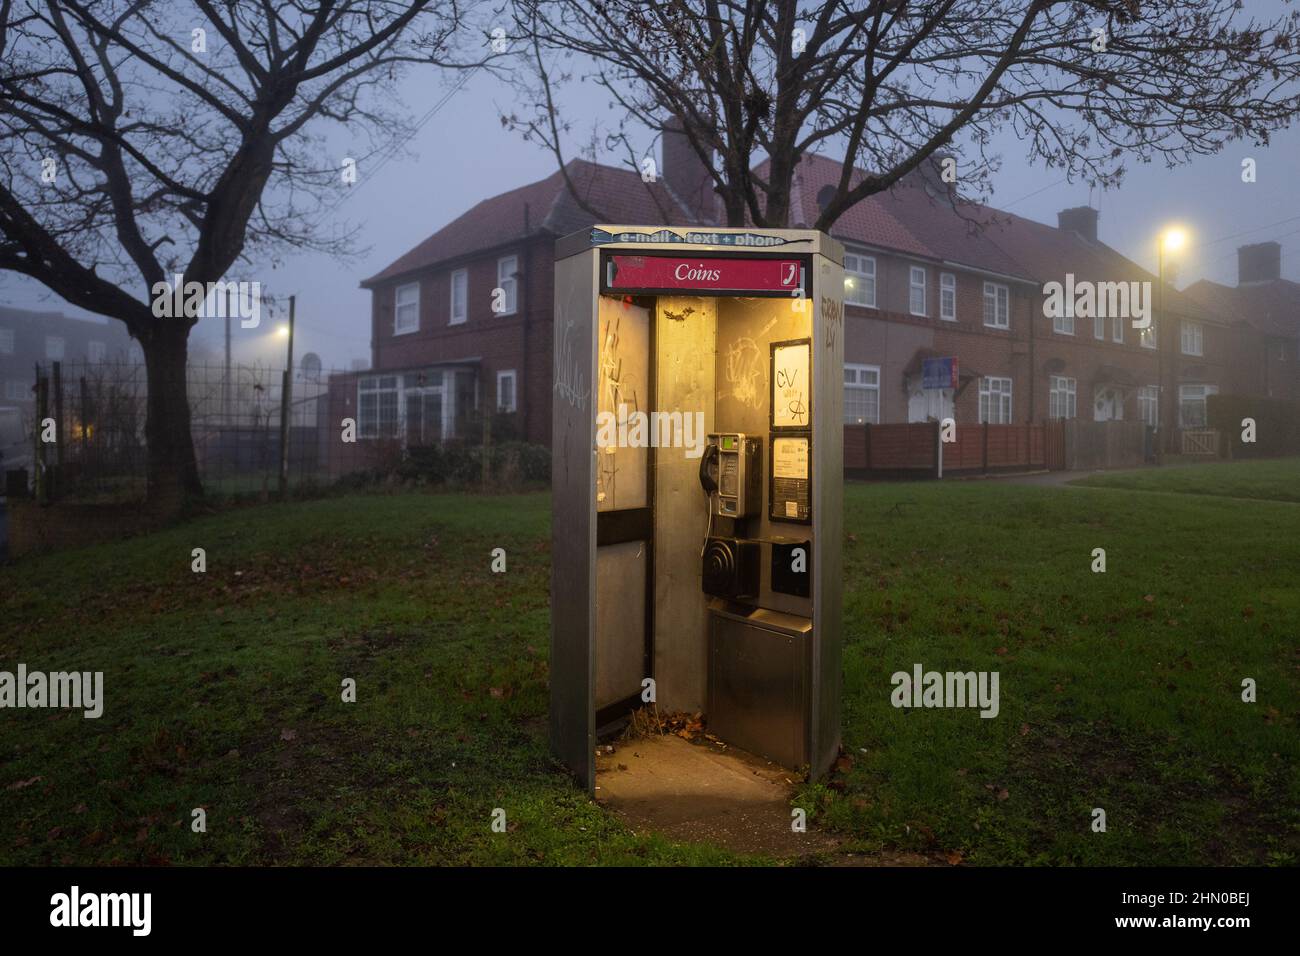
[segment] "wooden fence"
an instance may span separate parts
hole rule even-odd
[[[942,473],[983,473],[1064,467],[1064,429],[1059,421],[1044,424],[960,425],[955,426],[954,441],[942,444]],[[927,423],[846,425],[844,431],[844,462],[846,476],[871,478],[939,476],[940,425],[936,421]]]

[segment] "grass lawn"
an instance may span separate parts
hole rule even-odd
[[[1215,462],[1099,474],[1078,480],[1073,483],[1093,487],[1118,488],[1143,491],[1182,493],[1295,502],[1300,502],[1300,457],[1252,461]]]
[[[613,864],[746,862],[721,849],[636,836],[575,789],[547,755],[549,498],[542,494],[490,498],[408,494],[345,497],[232,510],[150,536],[0,567],[0,669],[104,670],[107,705],[99,721],[64,711],[8,710],[0,714],[0,863]],[[960,482],[849,486],[846,494],[844,704],[845,761],[829,781],[801,787],[796,801],[856,852],[909,850],[973,864],[1295,864],[1300,858],[1297,704],[1300,699],[1300,508],[1278,502]],[[999,670],[1001,714],[892,708],[890,674],[919,662],[928,670]],[[506,548],[508,573],[490,574],[490,551]],[[1258,681],[1259,703],[1241,702],[1241,678]],[[192,807],[207,808],[207,833],[190,832]],[[340,681],[356,678],[358,703],[341,703]],[[490,832],[493,808],[507,810],[508,834]],[[1095,547],[1107,549],[1107,574],[1089,572]],[[207,573],[190,572],[192,548],[206,548]],[[1090,833],[1093,807],[1106,809],[1108,832]]]

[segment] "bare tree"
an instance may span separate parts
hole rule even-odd
[[[815,225],[825,231],[853,204],[890,186],[939,150],[968,142],[958,168],[965,195],[985,194],[998,157],[988,154],[995,133],[1009,130],[1027,146],[1028,159],[1104,187],[1119,184],[1127,162],[1161,159],[1173,166],[1239,138],[1266,144],[1270,132],[1288,124],[1300,106],[1295,83],[1300,70],[1300,23],[1295,12],[1264,23],[1247,20],[1237,0],[872,0],[800,3],[795,0],[676,0],[653,4],[629,0],[515,0],[513,33],[532,68],[520,76],[522,114],[503,118],[560,157],[563,136],[575,127],[560,105],[568,82],[596,82],[609,94],[612,120],[590,130],[609,150],[625,154],[631,141],[655,135],[671,117],[683,121],[690,144],[710,170],[729,225],[785,226],[789,220],[792,179],[803,156],[825,150],[845,159],[841,176]],[[769,159],[762,176],[755,170],[761,153]]]
[[[346,190],[345,157],[325,137],[330,123],[343,128],[352,158],[363,172],[367,155],[399,147],[406,128],[394,88],[412,64],[459,67],[451,45],[465,22],[459,0],[195,0],[185,3],[144,0],[0,0],[0,268],[32,277],[73,305],[123,321],[144,352],[148,383],[147,427],[149,497],[158,503],[202,492],[191,436],[185,372],[188,335],[197,318],[197,301],[174,317],[155,314],[155,286],[180,273],[186,282],[217,283],[237,263],[269,263],[280,250],[308,248],[341,255],[350,248],[351,232],[326,235],[314,225],[322,205]]]

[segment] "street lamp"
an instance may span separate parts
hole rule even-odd
[[[1165,312],[1165,253],[1175,254],[1188,243],[1187,231],[1178,226],[1168,226],[1161,232],[1157,242],[1158,282],[1158,301],[1152,327],[1157,363],[1157,393],[1156,448],[1157,462],[1161,462],[1167,433],[1163,425],[1167,415],[1164,385],[1162,354],[1162,335],[1159,328]]]

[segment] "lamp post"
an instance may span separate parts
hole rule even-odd
[[[282,380],[280,434],[279,496],[283,500],[287,494],[289,469],[289,441],[292,382],[295,305],[296,295],[289,297],[289,318],[287,328],[282,326],[282,332],[287,338],[286,366]]]
[[[1152,327],[1157,363],[1157,386],[1156,451],[1157,463],[1163,463],[1164,446],[1168,432],[1163,426],[1167,416],[1162,355],[1164,337],[1160,332],[1160,326],[1165,315],[1165,251],[1176,252],[1186,243],[1186,232],[1178,227],[1167,227],[1161,234],[1157,243],[1158,285],[1158,298]]]

